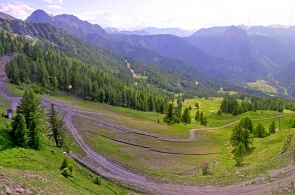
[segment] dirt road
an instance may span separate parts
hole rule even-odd
[[[56,108],[65,112],[64,120],[67,127],[79,145],[87,155],[87,158],[80,158],[74,154],[70,153],[71,156],[97,173],[102,175],[107,178],[122,180],[122,185],[127,186],[133,189],[141,191],[145,193],[154,194],[211,194],[256,194],[270,194],[277,190],[280,194],[280,189],[284,188],[288,189],[290,193],[291,181],[295,181],[295,166],[292,164],[275,170],[271,170],[267,173],[259,176],[255,179],[240,183],[226,186],[216,186],[210,185],[202,187],[200,186],[174,185],[167,184],[150,181],[144,176],[127,170],[120,166],[113,163],[105,157],[99,154],[86,144],[79,132],[76,128],[72,121],[72,115],[89,118],[89,116],[83,115],[83,111],[79,112],[78,110],[54,101],[42,97],[42,101],[46,106],[52,103],[56,105]],[[152,134],[133,129],[128,128],[93,118],[90,119],[110,127],[142,134],[164,140],[168,139],[161,136],[156,134]],[[0,94],[5,98],[9,99],[12,105],[17,105],[20,99],[19,97],[14,97],[5,89],[4,84],[5,76],[1,73],[0,86]],[[170,141],[190,141],[194,139],[194,132],[198,130],[205,130],[203,129],[194,129],[190,131],[190,137],[187,139],[169,139]],[[5,56],[0,59],[0,69],[4,70],[5,65],[12,56]],[[227,125],[232,125],[237,122],[234,122]],[[211,128],[212,131],[215,128]]]
[[[11,96],[9,92],[6,89],[4,85],[4,82],[7,82],[8,80],[5,70],[5,66],[8,61],[13,57],[17,55],[15,53],[11,53],[6,55],[5,55],[0,58],[0,95],[6,99],[8,99],[10,101],[11,107],[14,111],[15,110],[21,98],[19,97],[15,97]]]

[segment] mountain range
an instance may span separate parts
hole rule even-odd
[[[271,85],[277,88],[281,95],[285,95],[295,97],[295,86],[291,72],[294,68],[295,62],[295,27],[273,26],[264,27],[260,26],[249,27],[245,26],[234,26],[214,27],[205,29],[201,29],[189,36],[185,36],[184,32],[177,29],[161,29],[151,28],[140,30],[135,32],[127,31],[119,31],[116,29],[104,29],[98,25],[83,21],[72,15],[65,14],[53,16],[41,10],[37,10],[30,15],[25,22],[40,23],[47,23],[56,27],[64,30],[70,34],[85,41],[116,53],[125,58],[130,58],[152,64],[168,71],[176,71],[189,79],[197,79],[204,80],[208,79],[222,85],[230,82],[242,87],[248,82],[253,82],[259,79],[263,79]],[[180,34],[175,37],[177,30]]]
[[[160,28],[151,27],[143,29],[139,30],[132,30],[134,31],[126,30],[119,30],[115,28],[106,28],[105,31],[111,34],[117,34],[136,35],[155,35],[168,34],[180,37],[186,37],[190,36],[193,32],[193,31],[184,30],[177,28]]]

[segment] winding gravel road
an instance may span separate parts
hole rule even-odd
[[[103,121],[83,114],[84,110],[78,110],[62,104],[58,102],[44,98],[41,98],[44,105],[55,104],[56,108],[65,112],[64,120],[67,127],[79,145],[87,155],[87,158],[82,159],[73,153],[68,154],[95,172],[102,175],[107,178],[121,180],[123,185],[142,192],[150,194],[211,194],[256,194],[270,194],[274,191],[280,190],[282,188],[289,188],[289,193],[290,191],[291,181],[295,181],[295,166],[291,164],[282,168],[268,171],[267,173],[259,176],[255,179],[236,184],[225,186],[213,186],[209,185],[204,187],[198,186],[176,185],[172,185],[164,183],[159,183],[150,181],[144,176],[130,171],[120,166],[113,163],[105,157],[99,154],[86,144],[79,132],[76,128],[72,121],[72,116],[76,115],[90,119],[112,128],[144,135],[156,138],[160,140],[167,141],[184,142],[193,141],[195,137],[195,131],[202,130],[213,130],[218,128],[192,129],[190,132],[190,137],[187,139],[176,139],[166,138],[159,135],[129,128]],[[12,107],[15,109],[21,98],[12,96],[4,87],[4,81],[8,81],[4,73],[6,63],[11,59],[12,55],[4,55],[0,60],[0,69],[1,73],[0,84],[0,94],[1,96],[10,100]],[[228,124],[223,127],[232,125],[238,122],[238,121]],[[269,178],[274,178],[274,180],[270,182]]]

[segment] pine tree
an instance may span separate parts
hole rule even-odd
[[[197,101],[195,104],[196,109],[199,109],[199,103]]]
[[[275,127],[276,129],[274,119],[269,127],[269,134],[274,134],[276,132]]]
[[[253,105],[252,111],[256,112],[258,109],[258,101],[256,100]]]
[[[195,120],[198,121],[200,120],[200,113],[198,109],[195,116]]]
[[[199,119],[200,124],[203,125],[203,117],[204,119],[203,111],[201,111]]]
[[[51,104],[51,108],[48,114],[48,119],[50,126],[51,134],[48,136],[51,138],[55,141],[56,146],[60,148],[61,147],[63,146],[63,137],[64,139],[62,128],[63,128],[63,124],[61,119],[58,118],[57,113],[55,109],[53,104]]]
[[[177,106],[175,108],[175,116],[174,121],[175,123],[179,123],[181,121],[182,117],[182,104],[181,99],[182,98],[178,97],[177,102]]]
[[[254,133],[254,126],[250,118],[249,117],[245,117],[241,119],[239,123],[239,125],[246,129],[247,129],[251,132],[249,133]]]
[[[236,165],[239,166],[240,166],[246,153],[246,149],[243,143],[240,142],[238,146],[236,146],[233,153],[234,153],[234,157],[236,161]]]
[[[207,126],[208,121],[206,116],[205,115],[202,121],[202,125]]]
[[[29,142],[28,135],[28,130],[26,126],[26,122],[24,116],[21,114],[17,114],[14,118],[11,125],[12,127],[12,135],[17,145],[21,146],[22,147],[27,147],[28,145],[28,140]]]
[[[175,118],[174,113],[173,103],[169,103],[168,108],[168,109],[165,116],[164,117],[163,121],[170,124],[174,123]]]
[[[68,161],[67,158],[64,158],[61,165],[60,170],[64,170],[62,169],[66,168],[70,166]]]
[[[240,143],[242,143],[246,149],[247,151],[250,147],[251,144],[252,146],[252,135],[249,129],[249,127],[245,126],[244,123],[245,119],[243,118],[239,123],[239,124],[234,127],[233,132],[231,136],[231,142],[234,147],[239,146]]]
[[[185,123],[190,124],[191,122],[190,112],[189,108],[185,108],[185,109],[182,115],[182,122]]]
[[[34,149],[39,149],[41,145],[40,140],[39,134],[42,129],[45,129],[44,115],[44,111],[43,110],[40,106],[41,101],[37,98],[35,93],[33,89],[29,89],[24,92],[23,98],[20,103],[20,104],[17,108],[17,114],[21,114],[25,117],[26,126],[28,130],[28,146]]]
[[[71,176],[72,178],[73,174],[73,165],[69,164],[68,160],[65,158],[64,159],[61,165],[60,170],[62,170],[62,173],[61,174],[67,178]]]
[[[266,137],[266,133],[265,129],[262,125],[262,124],[259,123],[256,127],[255,132],[254,133],[255,137],[259,138],[263,138]]]
[[[152,112],[154,109],[154,102],[152,97],[150,94],[148,101],[148,111]]]
[[[234,106],[232,113],[233,116],[239,115],[240,113],[240,108],[238,104]]]

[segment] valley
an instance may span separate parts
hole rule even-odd
[[[223,121],[223,126],[217,127],[212,123],[212,127],[189,130],[190,126],[176,134],[170,134],[171,138],[167,140],[166,133],[170,131],[170,127],[161,134],[155,133],[154,126],[150,129],[140,128],[141,130],[130,129],[114,123],[120,123],[120,121],[126,125],[126,120],[139,121],[139,126],[132,122],[134,128],[148,127],[144,124],[157,124],[142,116],[136,117],[138,111],[131,112],[125,119],[121,115],[126,112],[110,107],[98,106],[97,110],[89,103],[67,97],[59,100],[59,97],[49,97],[50,99],[42,98],[43,103],[47,104],[54,103],[60,112],[65,112],[64,120],[67,127],[76,141],[83,151],[80,155],[70,152],[69,155],[95,172],[109,178],[123,181],[123,186],[139,191],[148,191],[154,193],[184,194],[193,193],[203,194],[207,193],[216,194],[245,193],[249,194],[266,193],[273,191],[281,192],[285,190],[290,191],[290,181],[295,175],[285,174],[294,172],[291,157],[288,157],[289,152],[279,156],[281,145],[276,149],[271,144],[272,152],[264,157],[259,155],[266,152],[263,146],[272,143],[282,143],[286,135],[295,134],[294,130],[285,130],[278,132],[278,135],[267,138],[264,143],[257,142],[255,152],[249,156],[249,166],[246,159],[244,168],[231,169],[235,161],[229,157],[228,138],[230,131],[229,127],[236,123],[234,118],[228,118],[230,123]],[[219,101],[197,99],[201,106],[208,109],[207,114],[215,112]],[[198,172],[198,167],[206,162],[212,167],[212,175],[204,176]],[[277,112],[263,114],[256,113],[255,121],[267,121],[278,115]],[[225,187],[206,186],[213,181],[218,185],[229,185]],[[271,167],[276,168],[278,164],[286,166],[266,172]],[[193,105],[196,100],[188,100],[185,105]],[[258,178],[255,173],[255,168],[261,171]],[[184,137],[191,137],[182,139],[177,138],[180,134]],[[230,184],[238,180],[242,182],[238,184]],[[202,185],[200,187],[192,186],[192,184]],[[6,90],[1,93],[9,95]],[[268,163],[268,159],[272,159],[272,163]],[[170,177],[167,173],[173,173]],[[127,170],[132,168],[132,172]],[[172,180],[174,184],[169,184]],[[117,166],[114,162],[119,163]]]
[[[144,28],[140,30],[118,30],[114,28],[105,28],[68,14],[52,15],[38,8],[24,21],[0,12],[0,110],[2,114],[0,118],[0,194],[184,194],[290,194],[294,193],[295,169],[294,159],[295,147],[295,82],[293,74],[295,70],[295,28],[291,26],[249,26],[243,25],[219,26],[200,29],[194,33],[176,28]],[[13,110],[13,120],[8,119],[8,108]]]
[[[54,21],[48,14],[42,10],[36,10],[26,21],[35,23],[47,22],[52,25],[63,29],[73,36],[80,38],[92,44],[106,48],[122,56],[147,62],[166,69],[180,72],[191,77],[198,80],[208,79],[212,82],[220,83],[219,87],[214,85],[215,91],[223,85],[228,85],[225,81],[231,82],[243,87],[247,83],[262,79],[272,83],[272,87],[286,89],[278,91],[278,95],[286,97],[293,97],[293,85],[286,80],[293,80],[288,73],[292,68],[295,44],[295,40],[293,35],[294,31],[293,27],[286,28],[278,26],[265,27],[261,26],[234,26],[214,27],[200,30],[187,37],[179,37],[168,34],[160,34],[144,35],[130,34],[127,32],[110,34],[98,28],[95,32],[88,27],[92,24],[69,15],[62,15],[56,16]],[[272,79],[267,78],[270,73],[275,73]],[[79,32],[81,27],[84,33]],[[93,29],[98,27],[93,25]]]

